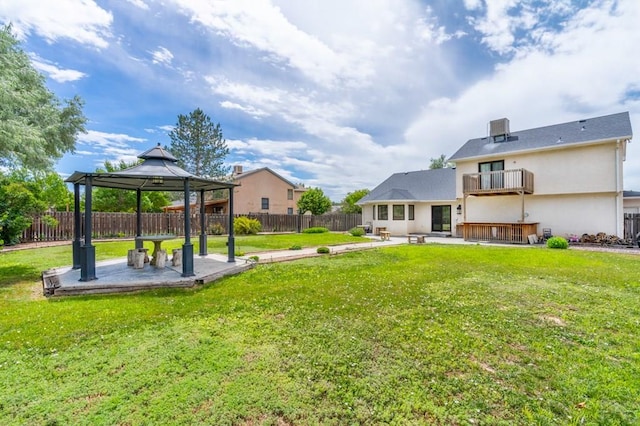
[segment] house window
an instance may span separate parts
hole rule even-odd
[[[504,160],[500,160],[498,161],[479,163],[479,171],[481,174],[481,189],[499,189],[504,187],[503,182]]]
[[[373,207],[373,216],[372,214],[373,220],[376,220],[376,205],[371,206]]]
[[[287,207],[287,214],[289,215],[293,215],[293,208],[289,207],[288,209]]]
[[[393,205],[393,220],[404,220],[405,216],[405,212],[404,205]]]
[[[289,200],[293,200],[293,189],[287,189],[287,199]]]
[[[408,220],[414,220],[414,205],[408,205]]]
[[[268,210],[269,208],[269,198],[262,198],[261,201],[261,208],[264,210]]]
[[[386,205],[378,205],[378,220],[388,220],[388,206]]]

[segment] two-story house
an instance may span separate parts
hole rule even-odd
[[[234,214],[238,215],[259,214],[297,214],[297,203],[303,193],[308,189],[304,186],[294,184],[267,167],[244,172],[242,166],[235,165],[230,180],[238,186],[234,186]],[[228,213],[228,194],[221,193],[205,200],[205,209],[206,213],[223,214]],[[184,207],[184,201],[179,201],[165,208],[165,211],[182,211]],[[193,197],[191,204],[195,207],[197,198]]]
[[[232,178],[234,183],[238,184],[234,190],[234,214],[262,213],[277,214],[297,214],[297,203],[301,196],[307,188],[294,184],[267,167],[244,172],[242,166],[236,165],[233,170]]]
[[[448,160],[456,164],[456,198],[461,201],[465,239],[495,239],[518,242],[527,242],[527,235],[540,233],[540,229],[548,229],[552,234],[565,236],[601,232],[621,236],[623,232],[623,163],[626,153],[626,144],[633,138],[629,114],[626,112],[520,131],[511,132],[508,119],[491,121],[489,136],[469,140]]]
[[[527,243],[529,235],[541,235],[546,232],[563,236],[603,233],[622,236],[624,231],[623,212],[623,167],[627,143],[632,139],[632,131],[628,112],[615,114],[520,131],[511,132],[508,118],[490,122],[488,136],[470,139],[447,160],[456,166],[447,172],[445,179],[436,179],[432,171],[412,172],[395,174],[358,202],[363,208],[363,222],[371,222],[372,227],[387,227],[393,234],[426,233],[444,230],[440,223],[448,223],[449,231],[455,235],[463,235],[465,239]],[[414,212],[414,222],[406,226],[387,215],[382,221],[379,209],[401,211],[401,205]],[[443,188],[455,188],[449,199],[443,198]]]

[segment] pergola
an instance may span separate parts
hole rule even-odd
[[[136,191],[137,199],[136,236],[142,237],[141,200],[141,191],[177,191],[184,192],[185,241],[182,247],[182,277],[194,276],[194,260],[193,246],[190,239],[191,235],[189,194],[193,191],[199,191],[201,200],[200,207],[201,232],[199,238],[199,255],[203,256],[207,255],[207,241],[204,202],[205,191],[229,189],[229,207],[228,262],[234,262],[235,246],[233,228],[233,189],[236,185],[232,183],[212,180],[196,176],[178,167],[176,158],[159,145],[139,155],[142,163],[124,170],[115,172],[95,173],[74,172],[65,182],[74,183],[74,212],[73,269],[81,269],[81,281],[89,281],[97,279],[95,271],[95,247],[91,242],[92,228],[91,212],[92,208],[92,187],[100,187],[122,189]],[[84,185],[85,193],[84,242],[82,242],[82,220],[80,208],[80,185]],[[143,240],[136,238],[136,248],[142,248]]]

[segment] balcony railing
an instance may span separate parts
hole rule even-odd
[[[509,194],[532,194],[534,190],[534,177],[533,173],[524,169],[484,172],[463,175],[463,193],[466,195],[486,195]]]
[[[468,222],[463,224],[463,236],[465,241],[483,241],[522,244],[528,244],[528,235],[537,235],[537,223],[470,223]]]

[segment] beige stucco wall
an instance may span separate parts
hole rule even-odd
[[[525,196],[525,222],[539,222],[539,234],[542,228],[551,228],[555,235],[564,235],[603,232],[614,235],[622,236],[623,230],[622,172],[625,142],[573,147],[560,147],[550,150],[531,153],[496,156],[489,156],[471,161],[457,162],[456,167],[456,193],[461,203],[463,198],[462,174],[477,173],[480,162],[504,160],[505,170],[526,169],[534,174],[534,194]],[[522,202],[520,196],[495,195],[484,197],[471,196],[466,198],[466,222],[516,222],[522,219]]]
[[[632,213],[630,214],[637,213],[635,214],[640,213],[640,198],[627,198],[623,199],[624,213]]]
[[[542,228],[551,228],[554,235],[563,236],[589,234],[594,234],[601,232],[618,236],[618,227],[623,225],[616,221],[616,199],[609,194],[575,194],[573,195],[530,195],[525,197],[525,222],[538,223],[538,233],[542,234]],[[467,211],[466,218],[467,222],[517,222],[521,220],[522,204],[520,196],[497,196],[493,197],[468,197],[466,205]],[[495,208],[498,201],[500,208]]]
[[[379,202],[375,204],[365,204],[362,208],[362,216],[363,224],[372,224],[373,228],[384,227],[394,236],[402,236],[410,234],[424,234],[432,232],[431,226],[432,222],[431,211],[431,207],[434,205],[440,206],[445,205],[450,205],[452,214],[451,220],[452,224],[452,234],[455,235],[456,217],[456,205],[449,202],[434,202],[430,203],[420,202]],[[385,220],[373,219],[373,209],[376,208],[376,219],[377,217],[377,205],[388,205],[389,219]],[[393,205],[405,205],[405,220],[393,220]],[[408,207],[410,204],[414,205],[414,220],[408,220]]]
[[[288,208],[293,208],[293,214],[297,214],[297,209],[296,204],[303,191],[297,190],[279,177],[267,170],[260,170],[255,172],[244,175],[240,175],[235,181],[241,185],[234,189],[234,213],[239,214],[259,213],[282,214],[288,214]],[[262,198],[269,198],[269,210],[262,209]],[[287,198],[289,189],[293,189],[293,200]]]

